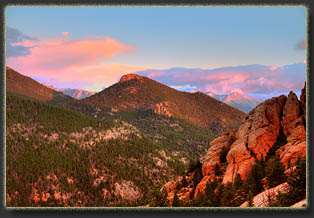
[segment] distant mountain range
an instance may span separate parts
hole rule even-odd
[[[78,99],[82,99],[90,96],[95,94],[95,92],[92,92],[80,89],[70,88],[58,88],[51,86],[46,86],[49,88],[53,89],[53,90],[61,92],[73,98]]]
[[[258,104],[262,102],[260,99],[255,98],[247,96],[244,95],[237,92],[236,92],[229,94],[218,94],[211,92],[207,92],[208,95],[216,99],[234,107],[246,113],[247,113],[256,107]]]

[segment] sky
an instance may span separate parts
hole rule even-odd
[[[132,73],[144,75],[182,91],[210,91],[223,94],[233,92],[265,98],[292,90],[303,88],[306,77],[306,7],[271,6],[266,7],[123,7],[6,7],[6,64],[21,73],[48,85],[52,85],[58,88],[78,88],[90,91],[99,91],[117,82],[122,75]]]

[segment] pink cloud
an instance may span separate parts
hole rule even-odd
[[[56,78],[61,81],[66,80],[70,77],[73,79],[78,80],[89,77],[93,77],[92,71],[87,75],[80,69],[91,66],[97,66],[107,59],[112,59],[117,55],[126,52],[134,48],[132,46],[124,44],[110,37],[99,36],[97,37],[90,37],[83,39],[53,38],[35,41],[25,40],[23,42],[15,43],[15,45],[19,45],[29,47],[30,54],[26,56],[12,57],[7,57],[7,64],[22,73],[29,76],[38,76],[43,77]]]
[[[271,66],[270,69],[272,71],[276,70],[278,68],[275,66]]]
[[[161,72],[151,72],[147,75],[149,78],[153,78],[162,76],[164,74]]]
[[[68,82],[76,78],[77,81],[81,81],[84,84],[82,88],[87,90],[94,91],[100,91],[104,87],[108,87],[114,83],[118,82],[121,76],[138,71],[147,69],[147,67],[137,66],[124,65],[116,64],[108,64],[102,63],[102,64],[91,66],[82,67],[81,69],[76,69],[75,75],[69,71],[65,72],[64,76],[60,78],[59,82]]]
[[[205,92],[212,92],[222,94],[229,94],[233,92],[237,92],[246,95],[275,95],[288,92],[291,90],[297,91],[303,88],[306,74],[306,66],[302,63],[298,63],[294,64],[279,66],[281,67],[260,65],[246,65],[205,70],[201,69],[188,69],[182,68],[178,69],[158,70],[149,70],[141,72],[141,75],[145,75],[149,77],[152,75],[161,75],[155,78],[156,80],[169,85],[178,87],[182,87],[188,84],[194,87],[198,87],[194,90]]]
[[[69,32],[62,32],[62,35],[67,36],[68,36]]]

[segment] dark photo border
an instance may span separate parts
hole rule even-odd
[[[0,153],[1,165],[0,194],[1,198],[0,203],[1,206],[0,217],[40,217],[45,216],[49,217],[62,216],[66,216],[83,217],[87,216],[102,217],[106,216],[113,217],[141,217],[168,216],[172,217],[177,216],[181,217],[200,216],[204,217],[213,216],[217,217],[232,216],[238,217],[247,216],[259,217],[265,215],[277,217],[297,216],[308,217],[313,217],[313,212],[312,205],[313,181],[312,164],[313,166],[312,143],[313,132],[312,107],[313,90],[312,83],[313,77],[310,72],[312,68],[312,57],[311,53],[312,47],[311,33],[313,28],[313,1],[291,0],[278,0],[272,1],[268,0],[258,1],[249,0],[239,1],[224,0],[202,1],[187,0],[183,1],[174,0],[170,1],[142,1],[136,0],[132,1],[124,0],[91,0],[87,1],[71,0],[0,0],[0,14],[1,18],[0,29],[1,49],[0,58],[2,71],[0,81],[1,95],[0,99],[1,109],[0,116],[1,126],[0,136],[1,148]],[[271,208],[169,208],[97,208],[27,208],[11,209],[5,208],[4,195],[5,197],[5,182],[4,178],[5,174],[5,131],[6,127],[5,122],[5,34],[5,6],[34,6],[36,5],[49,6],[80,6],[84,5],[97,6],[123,6],[192,6],[287,6],[302,6],[307,7],[307,58],[306,93],[307,123],[306,127],[307,151],[307,207],[299,209]]]

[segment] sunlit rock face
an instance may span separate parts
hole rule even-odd
[[[266,156],[270,148],[282,137],[286,138],[286,144],[282,145],[276,152],[280,157],[283,164],[287,165],[289,161],[292,165],[299,156],[304,157],[306,153],[305,112],[305,88],[304,86],[299,100],[295,93],[291,91],[287,97],[283,95],[267,100],[260,104],[255,108],[244,118],[240,127],[234,134],[232,142],[228,144],[227,136],[223,135],[215,139],[208,150],[203,167],[203,174],[207,175],[212,171],[215,164],[219,164],[218,155],[222,147],[225,146],[229,149],[227,156],[227,165],[225,173],[223,177],[223,183],[233,182],[236,175],[239,173],[242,179],[245,180],[250,171],[254,163],[255,158],[259,159]]]

